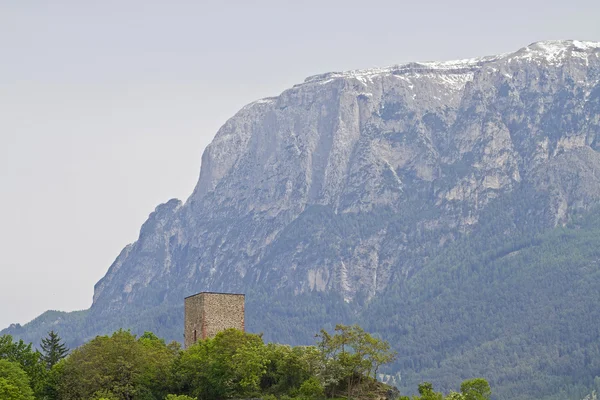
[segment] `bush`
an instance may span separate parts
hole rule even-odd
[[[324,389],[320,382],[317,378],[313,376],[301,384],[299,391],[300,397],[310,399],[320,399],[324,397]]]
[[[168,394],[165,399],[166,400],[196,400],[196,399],[189,396],[183,395]]]
[[[119,400],[117,396],[111,392],[107,390],[100,390],[96,392],[95,392],[91,399],[92,400]]]
[[[3,400],[34,400],[33,392],[29,384],[29,379],[26,373],[21,368],[18,363],[7,361],[9,360],[0,359],[0,398]]]

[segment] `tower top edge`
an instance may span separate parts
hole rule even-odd
[[[205,292],[200,292],[186,297],[183,299],[186,299],[198,296],[205,295],[218,295],[237,296],[241,296],[245,297],[245,294],[239,293],[229,293],[217,292],[213,292],[203,291]]]

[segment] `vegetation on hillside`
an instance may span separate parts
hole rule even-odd
[[[0,359],[0,399],[5,400],[34,400],[33,391],[31,387],[29,377],[17,362],[12,362],[6,359]]]
[[[580,399],[600,387],[600,325],[594,323],[600,316],[600,211],[592,210],[573,216],[568,225],[544,231],[528,204],[546,201],[535,193],[517,196],[524,204],[500,197],[482,217],[476,230],[439,248],[422,250],[427,261],[403,280],[396,280],[383,292],[370,299],[361,293],[349,304],[335,292],[308,292],[296,294],[291,291],[268,292],[258,287],[246,292],[246,319],[249,330],[265,332],[264,339],[295,345],[312,343],[314,334],[322,327],[329,331],[333,330],[332,320],[347,324],[358,323],[378,338],[385,337],[398,354],[397,360],[377,371],[388,376],[405,394],[416,394],[419,382],[425,379],[446,393],[471,376],[485,376],[493,387],[496,398],[527,399]],[[183,309],[163,304],[146,310],[134,308],[115,319],[100,315],[84,320],[84,314],[78,312],[72,317],[82,325],[69,325],[67,345],[72,348],[82,345],[75,338],[93,339],[92,332],[99,329],[107,333],[121,326],[131,327],[133,333],[142,334],[144,326],[156,326],[156,336],[181,340],[180,328],[183,324]],[[386,221],[364,216],[337,216],[320,211],[307,227],[327,218],[338,218],[336,225],[327,221],[322,224],[337,230],[327,235],[343,238],[370,229],[412,227],[408,216],[386,214]],[[64,314],[52,312],[34,322],[28,332],[62,329],[61,321],[68,319]],[[427,234],[414,228],[414,235]],[[20,329],[13,329],[16,338]]]
[[[375,331],[389,339],[398,353],[398,358],[388,371],[402,372],[401,390],[408,390],[424,378],[445,389],[468,376],[487,376],[499,398],[524,399],[580,399],[600,384],[600,326],[593,321],[600,320],[600,214],[594,211],[577,216],[570,224],[544,233],[510,236],[502,243],[489,247],[490,239],[484,235],[472,235],[435,257],[401,287],[391,287],[387,294],[369,304],[361,322],[367,329]]]
[[[56,354],[51,349],[42,354],[21,342],[14,342],[10,336],[2,336],[3,351],[0,358],[0,398],[10,400],[204,400],[258,398],[273,400],[345,398],[350,399],[410,399],[406,396],[401,397],[396,389],[378,382],[374,378],[379,368],[393,360],[395,355],[387,342],[375,338],[358,326],[337,325],[334,332],[320,331],[315,346],[291,346],[264,342],[261,336],[232,329],[221,332],[214,337],[201,341],[183,351],[177,342],[168,343],[148,331],[139,338],[127,331],[120,330],[109,336],[99,336],[78,348],[52,365],[48,364],[48,355]],[[486,380],[478,379],[464,381],[458,393],[452,392],[444,398],[449,400],[487,400],[492,393]],[[431,383],[423,383],[415,400],[444,399],[442,394],[434,391]],[[53,331],[44,343],[53,342],[61,347],[60,337]]]

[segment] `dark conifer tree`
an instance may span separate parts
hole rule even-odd
[[[47,338],[43,338],[41,343],[42,355],[42,359],[45,363],[47,368],[50,369],[68,354],[69,350],[64,343],[61,343],[61,338],[53,330],[48,333]]]

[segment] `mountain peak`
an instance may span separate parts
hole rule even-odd
[[[443,73],[455,74],[463,72],[472,72],[487,64],[506,58],[544,59],[551,62],[558,62],[575,53],[585,56],[600,52],[600,42],[569,40],[548,40],[535,42],[513,53],[507,53],[489,56],[445,61],[431,61],[409,62],[386,67],[381,67],[324,73],[310,76],[305,79],[303,84],[324,84],[340,78],[353,78],[364,82],[380,75],[401,75],[411,73],[415,74],[432,73],[438,74]]]
[[[483,65],[500,59],[503,55],[491,56],[445,61],[433,61],[411,62],[380,68],[359,69],[340,72],[332,72],[310,76],[305,79],[304,84],[311,83],[318,83],[322,84],[338,78],[355,78],[361,81],[369,80],[376,76],[383,75],[402,75],[411,73],[415,74],[430,73],[450,73],[454,74],[458,73],[469,72],[479,68]]]
[[[587,41],[571,40],[548,40],[546,41],[541,41],[535,42],[526,47],[527,48],[533,50],[549,52],[550,53],[569,49],[584,50],[596,50],[600,49],[600,42]]]
[[[590,342],[596,350],[598,333],[584,324],[574,331],[564,328],[575,307],[582,314],[573,320],[585,320],[597,301],[570,291],[577,286],[581,293],[594,293],[600,279],[586,281],[600,262],[587,235],[584,243],[591,263],[572,262],[564,250],[572,245],[553,233],[548,237],[567,246],[531,265],[526,246],[541,252],[556,246],[539,245],[540,233],[575,221],[600,203],[600,44],[591,42],[549,41],[535,43],[509,54],[445,62],[417,62],[381,68],[317,75],[275,97],[254,101],[228,120],[205,150],[197,188],[185,204],[174,199],[158,207],[141,228],[139,239],[124,249],[96,287],[92,309],[55,324],[73,340],[90,337],[124,326],[140,333],[149,330],[168,339],[181,339],[183,296],[203,291],[248,293],[248,331],[265,332],[265,338],[308,343],[317,327],[332,323],[332,317],[369,322],[381,332],[391,333],[399,351],[421,344],[424,350],[438,348],[441,338],[459,355],[480,348],[482,356],[465,359],[465,366],[478,359],[482,372],[491,356],[484,346],[500,334],[509,355],[517,351],[529,365],[543,365],[531,354],[556,354],[557,347]],[[545,337],[556,339],[524,353],[514,336],[531,338],[531,325],[506,324],[532,316],[551,323]],[[401,365],[403,377],[416,375],[407,366],[432,364],[442,376],[452,376],[458,358],[447,356],[445,346],[438,352]],[[10,332],[37,341],[58,318],[46,316],[34,324]],[[429,317],[420,330],[402,327],[404,321],[414,321],[436,312],[439,329],[431,329]],[[471,328],[497,316],[485,330],[491,337],[472,336]],[[505,386],[498,398],[517,398]],[[549,363],[539,374],[550,377],[555,371]],[[448,315],[458,310],[454,324],[448,325]],[[538,299],[550,299],[561,307],[548,306]],[[557,365],[569,365],[562,356],[556,355]],[[572,336],[556,337],[556,332],[572,332]],[[587,299],[588,303],[572,303],[573,299]],[[572,360],[580,360],[581,352],[574,352]],[[598,373],[589,372],[592,383]]]
[[[600,42],[569,40],[551,40],[535,42],[521,49],[509,56],[510,58],[528,61],[544,61],[551,64],[559,64],[570,58],[579,58],[587,60],[592,55],[600,56]]]

